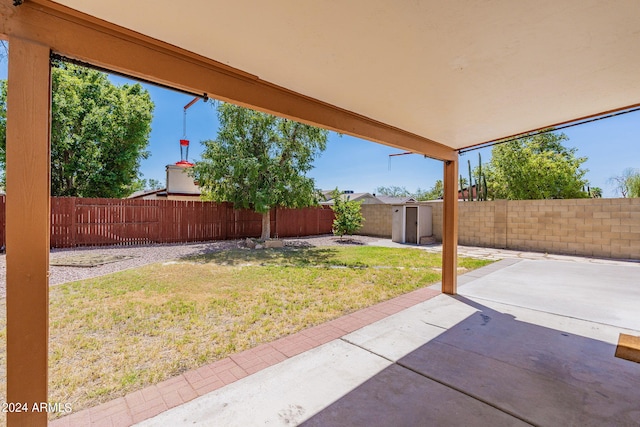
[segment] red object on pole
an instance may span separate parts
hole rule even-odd
[[[187,139],[186,122],[187,109],[196,103],[201,97],[196,97],[184,106],[183,113],[183,139],[180,139],[179,143],[180,143],[181,160],[178,162],[175,164],[182,167],[190,167],[194,165],[194,164],[188,161],[189,140]],[[205,102],[208,98],[205,93]]]
[[[176,162],[176,165],[184,167],[188,167],[193,166],[193,163],[189,162],[188,161],[189,140],[185,139],[180,139],[180,144],[181,160],[178,162]]]

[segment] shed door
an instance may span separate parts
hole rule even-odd
[[[418,218],[417,211],[417,207],[406,207],[406,216],[405,239],[405,243],[412,243],[417,244],[417,225]]]

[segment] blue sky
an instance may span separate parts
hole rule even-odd
[[[315,167],[309,175],[315,179],[317,188],[330,189],[338,187],[342,190],[352,190],[356,192],[373,192],[377,186],[400,186],[414,192],[417,188],[429,189],[437,179],[442,179],[442,163],[416,154],[389,158],[389,154],[402,152],[397,149],[347,136],[340,136],[331,132],[327,148],[315,162]],[[562,130],[570,138],[564,145],[578,148],[578,155],[589,158],[583,167],[588,169],[587,178],[592,186],[602,187],[605,197],[616,197],[613,186],[607,182],[612,176],[619,175],[626,168],[640,168],[640,111]],[[165,166],[180,160],[179,140],[183,133],[183,107],[194,97],[151,85],[143,84],[149,91],[155,104],[155,108],[149,147],[151,157],[142,161],[141,170],[144,178],[165,181]],[[215,107],[210,103],[199,101],[187,111],[187,139],[191,140],[189,160],[198,160],[202,151],[201,140],[215,139],[218,129]],[[477,151],[461,155],[461,169],[466,170],[467,159],[471,159],[472,165],[477,165]],[[484,164],[490,159],[490,149],[481,149]],[[0,78],[6,78],[6,61],[0,64]],[[128,82],[123,77],[111,76],[112,81],[117,84]]]

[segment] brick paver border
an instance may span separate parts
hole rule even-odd
[[[93,426],[118,427],[131,425],[152,417],[266,368],[350,333],[354,331],[440,294],[440,291],[430,288],[422,288],[299,332],[236,354],[215,362],[187,372],[159,383],[131,393],[123,397],[75,413],[50,422],[50,427]]]

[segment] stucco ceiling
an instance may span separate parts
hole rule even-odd
[[[631,0],[547,0],[527,1],[499,0],[450,0],[446,1],[394,0],[327,0],[317,1],[193,0],[181,3],[171,0],[58,0],[61,4],[188,50],[255,75],[275,84],[455,148],[462,148],[535,129],[630,106],[640,104],[640,2]]]

